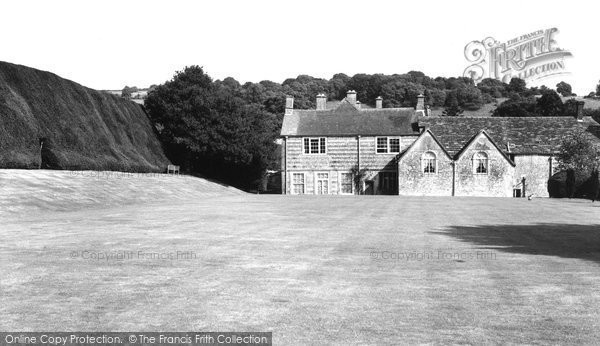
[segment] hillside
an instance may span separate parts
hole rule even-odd
[[[66,169],[112,170],[144,172],[163,171],[169,163],[145,113],[139,105],[116,96],[90,89],[51,73],[0,61],[0,168],[37,168]]]
[[[96,209],[137,204],[160,203],[172,205],[177,205],[183,201],[196,200],[203,198],[234,196],[244,193],[239,190],[203,179],[184,175],[173,175],[150,173],[129,173],[105,171],[76,171],[0,169],[0,216],[13,214],[18,215],[23,212],[29,213],[42,210],[57,211],[71,211],[90,208]]]

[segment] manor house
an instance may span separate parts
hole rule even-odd
[[[529,195],[548,196],[547,181],[556,171],[556,158],[563,136],[568,136],[580,128],[590,133],[590,140],[599,141],[600,125],[590,118],[583,117],[580,109],[575,117],[433,117],[424,104],[424,97],[420,94],[416,108],[383,108],[381,97],[377,98],[374,109],[357,102],[356,92],[350,90],[342,101],[328,102],[324,94],[317,95],[316,109],[307,110],[293,109],[293,98],[288,97],[281,133],[282,141],[282,190],[284,194],[368,194],[454,196],[488,196],[519,197]]]

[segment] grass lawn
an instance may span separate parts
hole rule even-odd
[[[86,181],[71,178],[71,191],[59,186],[54,192],[61,208],[35,203],[0,184],[0,200],[29,206],[0,214],[0,327],[6,331],[271,331],[276,345],[303,344],[499,343],[595,344],[600,338],[600,203],[578,200],[487,198],[440,198],[381,196],[263,196],[201,191],[207,186],[188,181],[181,198],[160,200],[160,190],[153,195],[154,178],[129,181],[128,189],[137,184],[154,202],[132,197],[119,203],[89,202],[91,191],[73,187]],[[84,201],[73,202],[74,210],[65,209],[65,195],[86,195]],[[152,254],[177,256],[179,250],[180,259],[152,259]],[[93,259],[106,252],[123,258]],[[104,183],[96,181],[93,188],[101,190]],[[117,189],[119,184],[111,180],[105,183]],[[0,182],[17,178],[0,175]]]

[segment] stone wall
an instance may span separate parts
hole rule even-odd
[[[398,164],[399,191],[399,195],[441,196],[452,196],[453,169],[451,160],[429,133],[425,133],[422,137],[418,139],[414,146],[402,156]],[[435,174],[428,174],[424,173],[422,162],[423,154],[429,151],[435,153],[437,166]]]
[[[478,196],[501,197],[512,197],[515,168],[490,141],[487,136],[482,133],[470,143],[470,144],[461,154],[455,164],[456,170],[456,175],[455,196]],[[474,165],[474,155],[479,152],[485,153],[488,159],[487,174],[476,173]]]
[[[537,197],[549,197],[549,195],[547,187],[549,179],[553,173],[551,168],[554,164],[555,160],[549,155],[515,155],[514,159],[516,166],[515,178],[518,183],[524,176],[526,179],[526,195],[534,194]]]
[[[329,173],[329,180],[330,194],[340,194],[340,187],[338,182],[341,178],[341,172],[349,172],[358,165],[358,146],[359,140],[355,135],[345,137],[326,137],[326,154],[304,154],[303,137],[288,137],[283,146],[282,168],[288,170],[284,173],[284,191],[289,194],[292,190],[292,173],[304,173],[305,179],[305,194],[315,194],[315,178],[317,173]],[[373,180],[375,192],[379,189],[378,173],[382,171],[396,172],[397,166],[395,160],[397,153],[376,153],[376,137],[360,137],[360,169],[366,169],[365,180]],[[400,136],[401,151],[405,150],[418,137],[414,136]]]
[[[526,194],[541,197],[548,197],[547,182],[552,173],[551,167],[555,160],[546,155],[514,155],[515,168],[483,133],[474,139],[455,162],[449,158],[430,133],[426,132],[418,140],[412,148],[401,157],[399,163],[394,162],[397,154],[376,154],[376,137],[360,137],[360,167],[367,170],[364,180],[373,181],[374,194],[379,192],[379,172],[398,172],[398,195],[447,196],[482,196],[513,197],[513,188],[519,188],[522,177],[526,178]],[[339,194],[341,189],[340,185],[341,173],[350,172],[358,163],[358,137],[328,137],[326,154],[303,154],[303,137],[289,137],[282,148],[285,152],[283,167],[287,161],[287,170],[284,174],[284,191],[289,194],[292,190],[292,173],[303,173],[305,180],[305,194],[315,194],[316,177],[318,173],[328,173],[328,194]],[[475,173],[473,158],[477,152],[486,152],[488,159],[488,172],[484,174]],[[422,155],[429,151],[436,155],[436,172],[432,174],[423,173]],[[401,140],[401,152],[405,150],[416,140],[416,136],[403,136]]]

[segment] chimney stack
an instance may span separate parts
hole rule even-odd
[[[316,110],[326,110],[326,104],[327,98],[325,94],[321,93],[322,94],[318,94],[316,98]]]
[[[381,96],[378,96],[376,99],[376,109],[381,109],[382,107],[382,102],[383,100]]]
[[[347,95],[346,99],[350,104],[355,105],[356,103],[356,91],[352,90],[349,90],[347,93]]]
[[[419,111],[424,111],[425,109],[425,101],[424,103],[425,98],[423,94],[419,94],[417,97],[417,101],[416,110]]]
[[[577,121],[583,121],[583,110],[585,103],[584,101],[576,101],[576,115]]]
[[[291,114],[293,113],[293,109],[294,99],[292,96],[287,96],[286,99],[285,115]]]

